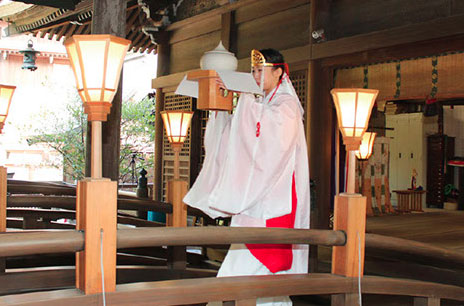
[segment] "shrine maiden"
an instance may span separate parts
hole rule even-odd
[[[184,199],[185,204],[200,209],[213,218],[231,216],[231,226],[256,227],[309,228],[309,215],[310,207],[308,158],[303,123],[303,109],[288,76],[288,70],[282,55],[278,51],[270,49],[252,51],[252,74],[264,93],[264,97],[241,93],[235,111],[232,115],[224,111],[211,112],[205,133],[205,145],[206,155],[202,170],[194,184]],[[308,245],[293,245],[233,244],[227,254],[217,276],[262,275],[292,273],[307,273],[308,259]],[[292,304],[288,297],[258,299],[258,304]]]

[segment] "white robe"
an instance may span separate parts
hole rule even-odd
[[[309,194],[309,174],[306,142],[302,120],[303,110],[291,84],[279,88],[269,103],[270,95],[260,102],[254,95],[242,93],[234,114],[230,115],[226,112],[211,112],[205,135],[206,157],[201,171],[194,184],[184,199],[185,204],[200,209],[213,218],[232,216],[231,226],[252,227],[266,227],[266,220],[289,214],[292,208],[292,180],[295,173],[297,204],[294,228],[309,228],[310,199]],[[245,245],[239,244],[231,247],[218,273],[218,277],[244,275],[264,275],[272,273],[252,255]],[[293,245],[293,260],[291,269],[277,273],[308,273],[308,245]],[[259,134],[257,125],[259,121]]]

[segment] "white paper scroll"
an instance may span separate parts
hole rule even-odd
[[[257,94],[261,95],[263,94],[261,90],[254,79],[251,73],[238,72],[234,71],[217,71],[217,72],[223,83],[226,88],[231,91],[243,92]],[[198,82],[196,81],[187,80],[187,76],[186,75],[177,88],[175,93],[178,94],[198,98]]]

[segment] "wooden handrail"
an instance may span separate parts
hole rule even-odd
[[[276,296],[357,293],[357,278],[349,278],[328,274],[295,274],[293,275],[249,276],[190,279],[167,281],[138,283],[118,285],[115,292],[106,293],[106,300],[109,305],[174,305],[200,303],[212,301],[242,300]],[[464,288],[460,287],[419,281],[395,279],[372,276],[363,276],[361,285],[362,293],[369,294],[381,294],[448,299],[464,301]],[[71,306],[76,306],[92,304],[101,298],[101,294],[95,295],[84,295],[76,290],[65,290],[6,296],[0,297],[0,303],[20,305],[46,305],[57,304]]]
[[[219,227],[213,227],[208,227],[167,228],[138,228],[118,231],[118,248],[130,248],[148,246],[165,246],[200,245],[210,245],[240,243],[286,243],[327,245],[331,246],[336,245],[343,245],[345,242],[345,236],[343,232],[339,231],[271,228]]]
[[[343,232],[319,230],[299,230],[289,229],[209,227],[167,228],[155,227],[150,228],[122,229],[118,231],[118,248],[132,248],[154,246],[205,245],[221,245],[233,243],[295,243],[319,245],[343,245],[345,240]],[[83,250],[83,234],[77,231],[69,230],[64,231],[9,232],[0,234],[0,257],[53,253],[75,252]],[[429,259],[429,265],[437,266],[444,265],[458,267],[464,266],[464,256],[458,252],[413,241],[397,238],[371,234],[366,234],[366,244],[369,253],[374,250],[391,251],[404,256],[409,256],[416,261],[423,259]]]
[[[17,184],[8,184],[7,191],[11,194],[33,194],[56,195],[76,195],[76,189],[71,187],[61,186],[53,186],[29,184],[25,185]]]
[[[75,208],[76,200],[74,196],[53,196],[31,195],[17,195],[13,196],[8,196],[7,201],[7,207],[27,207],[56,208],[60,208],[74,210]],[[145,211],[155,211],[169,214],[172,213],[172,205],[168,203],[146,199],[118,198],[118,209],[126,210]],[[189,207],[188,210],[188,214],[192,216],[203,217],[208,217],[204,213],[197,209]]]
[[[271,228],[245,228],[211,227],[165,228],[156,227],[152,228],[122,229],[117,231],[117,248],[129,248],[157,246],[204,245],[239,243],[289,243],[308,244],[341,245],[345,244],[345,237],[343,233],[329,230],[306,230]],[[82,231],[69,231],[44,231],[4,233],[0,234],[0,257],[53,253],[78,252],[84,249],[84,236]]]
[[[0,233],[0,257],[17,256],[23,255],[42,254],[76,252],[81,251],[84,246],[84,237],[83,233],[75,230],[69,230],[67,231],[44,231],[22,232],[12,232]]]
[[[438,267],[457,268],[464,269],[464,254],[451,250],[416,241],[393,237],[374,234],[366,234],[365,242],[367,252],[373,252],[378,251],[387,252],[396,254],[395,259],[401,259],[398,255],[404,259],[410,259],[417,263],[421,262]]]

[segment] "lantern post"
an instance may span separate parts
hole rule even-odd
[[[106,121],[111,109],[111,103],[118,87],[123,62],[131,41],[116,36],[101,34],[103,35],[75,35],[65,41],[65,45],[75,77],[78,92],[83,102],[84,110],[92,124],[91,151],[91,177],[78,182],[76,208],[76,229],[85,231],[85,244],[84,251],[76,253],[76,287],[88,294],[116,291],[116,240],[117,218],[117,182],[102,177],[102,144],[101,133],[102,121]]]
[[[332,89],[331,93],[333,98],[336,109],[340,131],[343,137],[343,141],[349,154],[348,172],[347,179],[347,187],[346,192],[335,196],[334,219],[334,224],[333,229],[345,231],[347,238],[347,242],[345,246],[334,247],[332,253],[332,273],[349,277],[362,277],[363,273],[364,259],[365,226],[366,220],[366,198],[354,192],[355,172],[355,151],[359,149],[363,135],[367,129],[372,108],[375,100],[378,94],[378,90],[352,88],[342,88],[338,89]],[[349,293],[343,296],[347,300],[353,299]]]
[[[173,210],[172,215],[168,215],[166,221],[168,226],[177,227],[187,227],[187,206],[183,203],[183,199],[188,189],[188,183],[184,180],[180,179],[180,167],[179,156],[181,149],[188,134],[188,130],[193,113],[190,111],[163,111],[161,114],[164,124],[167,137],[174,151],[174,179],[169,181],[167,187],[167,201],[172,204]],[[185,247],[173,247],[168,249],[168,267],[178,269],[185,269],[186,265],[186,254]]]

